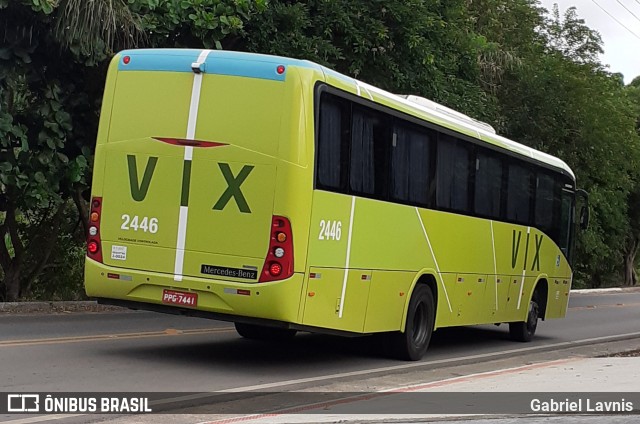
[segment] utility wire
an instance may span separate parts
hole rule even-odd
[[[610,17],[615,21],[621,26],[624,28],[635,37],[640,40],[640,36],[639,36],[621,22],[610,13],[594,0],[591,1],[602,10]]]
[[[619,0],[616,0],[620,5],[632,15],[636,18],[636,20],[640,21],[640,18],[628,8]]]

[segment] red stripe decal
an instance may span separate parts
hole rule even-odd
[[[154,139],[166,143],[174,145],[184,146],[201,147],[205,148],[212,147],[216,147],[220,146],[229,145],[226,143],[214,142],[198,140],[194,140],[177,138],[152,137]]]

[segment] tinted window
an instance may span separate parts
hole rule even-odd
[[[427,205],[429,194],[430,154],[430,139],[427,131],[403,125],[395,125],[391,148],[391,165],[390,194],[392,199],[422,205]]]
[[[474,207],[477,214],[494,218],[500,218],[501,200],[502,172],[502,161],[497,157],[478,151],[476,163],[475,186]]]
[[[319,121],[319,132],[317,158],[317,178],[320,186],[337,190],[344,186],[344,182],[348,163],[348,144],[349,106],[347,103],[336,98],[323,95],[320,111]]]
[[[387,180],[387,149],[390,144],[391,132],[387,124],[388,118],[384,114],[354,105],[353,109],[351,131],[350,184],[351,190],[357,193],[372,195],[376,197],[385,197]]]
[[[554,191],[555,183],[554,178],[546,174],[538,173],[536,184],[535,218],[535,226],[540,229],[551,237],[555,237],[554,224]]]
[[[561,195],[560,220],[560,232],[559,245],[562,251],[568,258],[570,257],[571,235],[571,228],[573,212],[573,193],[567,191],[563,189]]]
[[[468,207],[469,152],[468,149],[459,141],[452,137],[439,134],[438,140],[437,157],[437,177],[436,200],[437,206],[439,207],[461,211],[467,211]]]
[[[507,220],[514,221],[523,224],[529,225],[530,217],[531,187],[531,172],[523,166],[515,164],[510,164],[509,168],[507,188]]]

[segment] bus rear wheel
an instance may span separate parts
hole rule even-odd
[[[515,322],[509,323],[509,330],[511,339],[515,341],[524,342],[528,342],[532,340],[535,334],[537,327],[539,315],[539,303],[537,297],[537,293],[535,293],[530,302],[527,320],[523,322]]]
[[[395,354],[399,359],[415,361],[421,359],[425,354],[429,344],[434,327],[435,313],[435,304],[433,294],[430,288],[425,285],[418,285],[415,289],[412,295],[407,313],[405,332],[395,333],[393,345],[395,349]]]
[[[258,325],[235,322],[235,328],[238,334],[245,338],[255,340],[274,340],[281,341],[291,339],[296,335],[297,331],[293,329],[278,328],[274,327],[269,327]]]

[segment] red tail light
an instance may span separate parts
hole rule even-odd
[[[91,201],[91,209],[89,219],[89,232],[87,242],[87,256],[92,259],[101,263],[103,260],[101,246],[100,223],[101,219],[102,197],[94,197]]]
[[[292,231],[290,222],[287,218],[280,216],[273,216],[270,234],[270,239],[269,248],[259,281],[263,282],[282,280],[293,276],[293,244]]]

